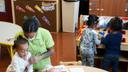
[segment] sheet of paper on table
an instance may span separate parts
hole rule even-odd
[[[69,68],[69,71],[72,72],[84,72],[84,69],[82,68]]]

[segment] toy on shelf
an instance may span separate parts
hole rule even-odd
[[[24,9],[18,5],[16,6],[16,10],[17,10],[24,13],[26,12],[25,9]]]
[[[122,42],[123,43],[128,43],[128,30],[122,30],[123,37]]]
[[[55,3],[48,3],[42,2],[42,9],[45,11],[51,11],[55,10]]]
[[[37,5],[33,6],[35,7],[35,10],[36,8],[39,12],[44,13],[42,9]]]
[[[83,33],[84,28],[86,28],[87,27],[85,23],[81,26],[80,27],[77,33],[77,40],[80,40],[81,36]]]
[[[44,20],[46,24],[50,26],[51,25],[50,22],[46,16],[43,16],[42,18],[43,22]]]
[[[35,10],[33,9],[31,9],[33,8],[28,5],[26,5],[25,8],[29,11],[35,13]]]

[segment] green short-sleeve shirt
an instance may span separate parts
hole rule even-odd
[[[32,56],[41,55],[39,54],[43,53],[47,51],[47,48],[52,48],[54,46],[54,42],[50,33],[48,30],[41,28],[39,28],[35,37],[33,40],[29,40],[29,51],[31,52]],[[32,65],[34,66],[34,69],[43,69],[45,65],[50,64],[51,64],[50,57],[47,58],[42,60],[36,64]]]
[[[32,56],[40,55],[41,54],[47,51],[48,48],[52,48],[54,46],[54,42],[52,37],[49,31],[43,28],[38,28],[38,30],[35,37],[33,38],[35,39],[29,40],[28,39],[29,45],[29,51],[31,52]],[[42,60],[36,64],[33,65],[33,68],[36,69],[43,69],[45,65],[50,64],[51,64],[51,62],[50,57],[47,58]]]

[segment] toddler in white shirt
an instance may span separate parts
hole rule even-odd
[[[18,37],[20,38],[16,38],[18,39],[14,41],[14,46],[13,47],[15,50],[16,51],[12,59],[11,63],[8,67],[6,71],[7,72],[33,72],[33,67],[31,63],[29,63],[29,59],[31,58],[31,54],[32,53],[28,52],[28,41],[25,39],[21,37]]]

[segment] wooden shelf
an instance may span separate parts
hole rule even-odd
[[[120,62],[128,62],[128,58],[122,57],[122,55],[119,59]],[[97,59],[103,59],[103,56],[96,56],[96,54],[94,58]],[[81,55],[76,55],[79,57],[81,57]]]
[[[122,57],[122,55],[119,59],[120,62],[128,62],[128,58]],[[103,57],[101,56],[95,56],[95,59],[103,59]]]
[[[121,43],[121,51],[128,51],[128,43]],[[99,49],[104,49],[106,47],[104,45],[100,45],[96,48]],[[77,41],[77,46],[79,46],[79,41],[77,39],[76,43]]]
[[[122,43],[121,46],[121,51],[128,51],[128,43]],[[100,45],[96,48],[99,49],[103,49],[106,48],[102,45]]]
[[[56,2],[56,0],[37,0],[35,1],[47,2]]]

